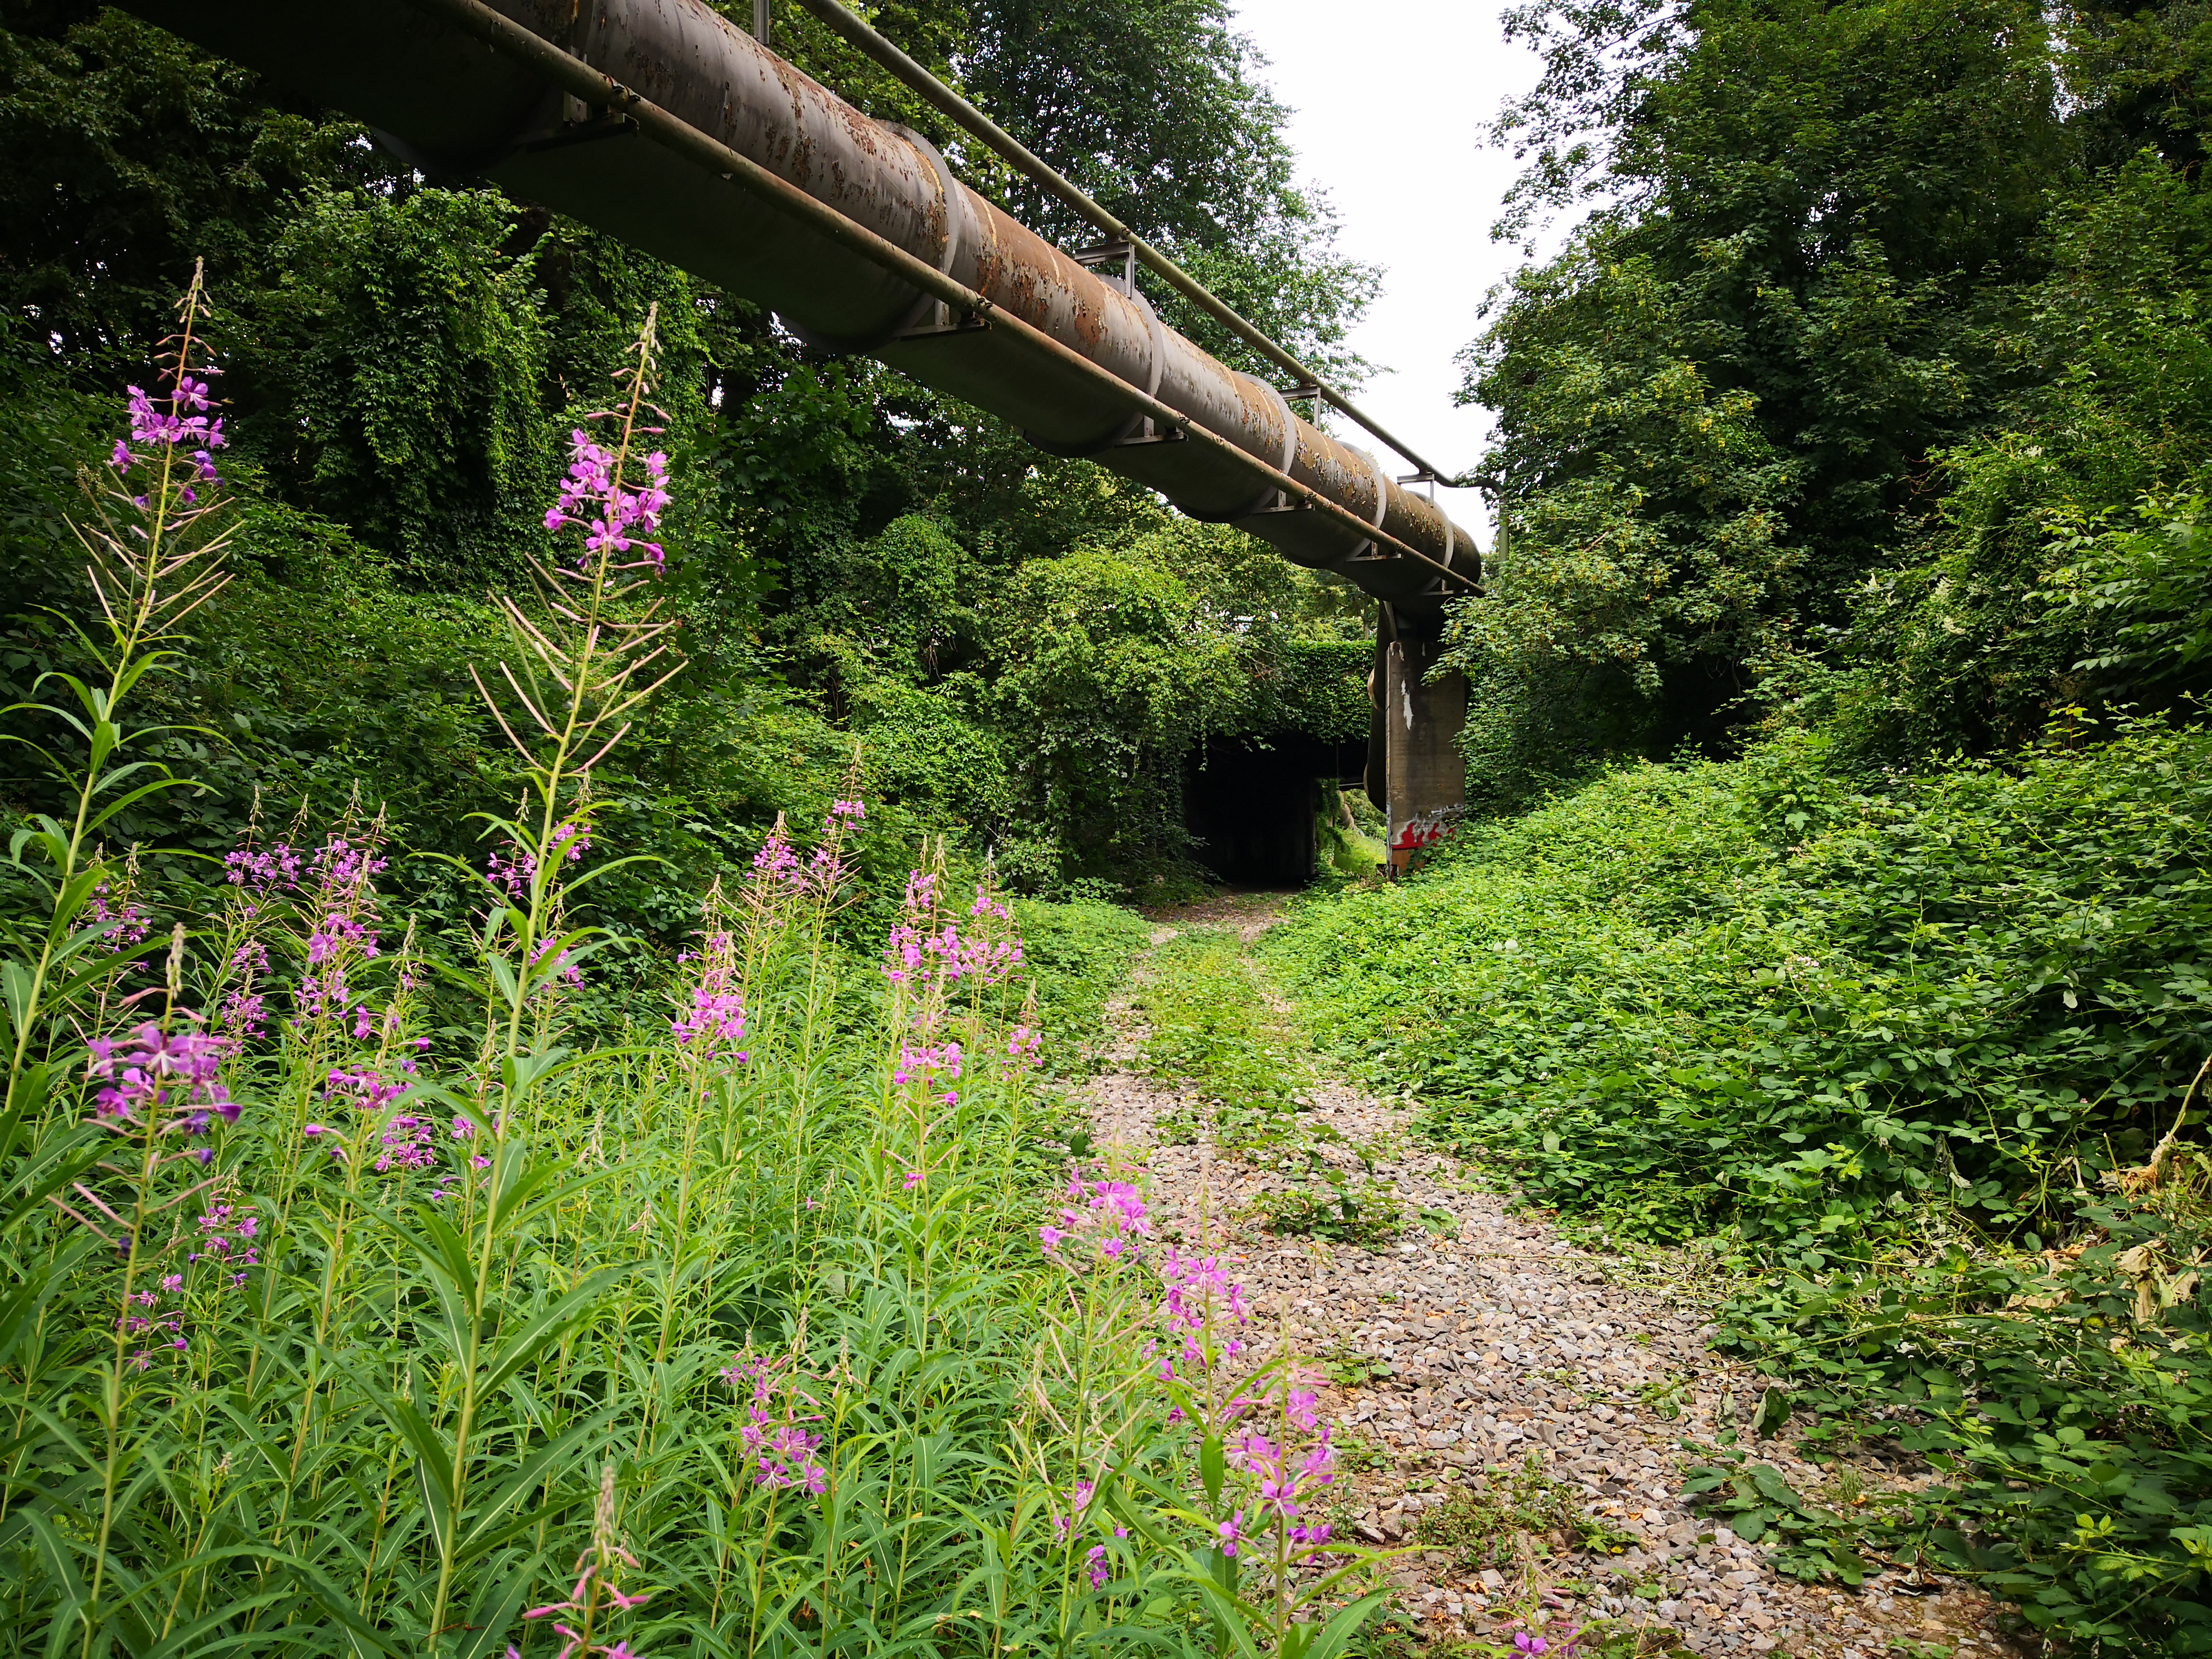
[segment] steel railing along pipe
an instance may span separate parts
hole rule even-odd
[[[297,0],[125,0],[128,9],[368,123],[393,150],[427,171],[479,175],[768,307],[805,339],[876,356],[925,383],[1011,421],[1048,452],[1084,455],[1157,490],[1187,514],[1247,528],[1306,567],[1335,570],[1396,608],[1401,628],[1432,629],[1443,599],[1471,590],[1480,567],[1474,543],[1432,503],[1396,487],[1376,459],[1302,422],[1273,386],[1230,369],[1161,322],[1142,295],[1098,276],[958,182],[926,138],[866,117],[696,0],[351,0],[345,6],[301,5]]]

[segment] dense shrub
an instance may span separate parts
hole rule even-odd
[[[1733,1337],[1815,1406],[1878,1433],[1870,1405],[1911,1407],[1916,1443],[1949,1460],[1960,1479],[1952,1518],[1916,1544],[2025,1598],[2033,1617],[2081,1638],[2194,1650],[2212,1486],[2201,1404],[2209,1391],[2193,1277],[2206,1234],[2201,1206],[2154,1191],[2146,1170],[2212,1047],[2212,735],[2196,726],[2141,718],[2103,732],[2069,726],[2002,763],[1957,763],[1915,773],[1838,774],[1810,737],[1771,743],[1736,761],[1620,769],[1513,821],[1476,827],[1413,883],[1314,900],[1265,946],[1337,1054],[1378,1084],[1420,1094],[1430,1133],[1506,1168],[1528,1197],[1614,1237],[1679,1240],[1721,1232],[1753,1278],[1729,1313]]]

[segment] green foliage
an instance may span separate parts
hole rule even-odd
[[[1634,1540],[1585,1510],[1574,1487],[1548,1477],[1533,1455],[1521,1467],[1494,1467],[1481,1471],[1474,1484],[1455,1486],[1443,1504],[1425,1510],[1414,1526],[1414,1538],[1425,1547],[1450,1553],[1453,1569],[1470,1575],[1486,1568],[1511,1567],[1528,1547],[1546,1553],[1574,1550],[1619,1554]]]
[[[1706,1513],[1727,1524],[1740,1538],[1753,1543],[1772,1538],[1770,1557],[1778,1570],[1807,1583],[1832,1579],[1855,1587],[1863,1583],[1869,1568],[1850,1543],[1858,1528],[1850,1520],[1802,1497],[1771,1465],[1749,1462],[1741,1452],[1723,1452],[1721,1464],[1692,1468],[1683,1489]]]
[[[1078,1073],[1094,1063],[1109,1035],[1105,1011],[1108,996],[1122,983],[1130,963],[1148,941],[1150,929],[1143,919],[1126,908],[1094,901],[1057,903],[1021,898],[1014,902],[1014,919],[1025,941],[1025,959],[1035,975],[1037,1010],[1055,1039],[1055,1048],[1045,1055],[1046,1064],[1058,1072]]]
[[[218,287],[260,278],[293,192],[309,188],[392,187],[404,169],[359,143],[359,125],[295,108],[270,108],[258,79],[122,12],[70,1],[10,0],[0,21],[0,134],[11,163],[0,184],[0,286],[5,313],[86,386],[140,374],[152,343],[167,331],[173,300],[201,257]]]
[[[1999,1229],[2065,1209],[2053,1165],[2110,1135],[2123,1154],[2142,1152],[2212,1036],[2200,940],[2207,893],[2203,732],[2145,722],[2086,750],[2054,742],[2007,769],[1966,767],[1854,787],[1824,772],[1808,744],[1779,745],[1735,764],[1627,769],[1447,854],[1437,877],[1398,891],[1317,902],[1270,945],[1302,984],[1327,988],[1326,1032],[1370,1077],[1437,1097],[1441,1127],[1454,1139],[1526,1159],[1522,1179],[1543,1200],[1677,1237],[1732,1219],[1817,1269],[1826,1251],[1928,1197]]]
[[[1306,1115],[1313,1082],[1299,1036],[1271,1006],[1234,934],[1218,928],[1190,928],[1161,945],[1150,957],[1136,999],[1148,1025],[1143,1062],[1157,1076],[1188,1085],[1184,1105],[1170,1115],[1162,1129],[1179,1139],[1209,1139],[1215,1147],[1287,1179],[1254,1199],[1251,1210],[1271,1231],[1379,1247],[1404,1234],[1407,1208],[1392,1184],[1374,1176],[1365,1152]]]
[[[531,303],[529,266],[500,255],[514,215],[488,194],[422,190],[393,203],[377,197],[311,196],[272,255],[281,273],[225,394],[252,407],[240,437],[267,464],[271,486],[323,517],[348,525],[362,541],[428,575],[441,587],[504,570],[538,517],[530,504],[546,491],[551,477],[539,400],[549,344],[545,322]]]
[[[2187,527],[2212,458],[2212,374],[2200,319],[2212,288],[2212,221],[2198,188],[2140,155],[2094,190],[2063,202],[2049,223],[2051,274],[2024,296],[2002,343],[2009,356],[2036,376],[1999,427],[1941,454],[1947,491],[1922,542],[1860,595],[1842,677],[1813,684],[1805,714],[1826,718],[1857,747],[1879,751],[2022,741],[2058,708],[2165,700],[2205,686],[2205,674],[2186,647],[2197,558]]]
[[[2205,1253],[2204,1162],[2191,1152],[2161,1193],[2116,1200],[2108,1176],[2097,1199],[2081,1194],[2064,1249],[1993,1250],[1969,1233],[1881,1251],[1816,1277],[1793,1271],[1738,1294],[1729,1310],[1734,1344],[1792,1387],[1794,1399],[1826,1413],[1813,1437],[1840,1442],[1885,1434],[1949,1472],[1950,1485],[1859,1520],[1874,1547],[1979,1575],[2040,1628],[2075,1638],[2089,1651],[2199,1653],[2205,1646],[2203,1527],[2212,1521],[2212,1449],[2201,1426],[2212,1395],[2205,1363],[2206,1323],[2193,1266]]]
[[[1755,706],[1773,723],[1826,723],[1859,752],[1886,757],[2024,744],[2057,711],[2203,690],[2201,668],[2151,674],[2114,602],[2136,594],[2172,622],[2192,578],[2186,538],[2131,541],[2203,494],[2212,423],[2203,336],[2208,244],[2200,156],[2202,23],[2184,10],[1929,7],[1919,0],[1695,9],[1604,3],[1530,4],[1512,25],[1545,52],[1544,77],[1498,125],[1530,160],[1508,223],[1591,198],[1606,201],[1553,261],[1516,276],[1469,357],[1467,394],[1497,411],[1503,442],[1486,465],[1512,534],[1486,595],[1458,607],[1455,648],[1480,712],[1468,741],[1477,805],[1511,807],[1609,757],[1668,756],[1686,739],[1717,753]]]
[[[0,382],[23,453],[12,452],[0,611],[12,679],[69,659],[40,606],[88,615],[60,515],[99,410],[141,368],[193,256],[207,256],[255,590],[168,707],[212,732],[192,765],[215,790],[128,826],[140,838],[228,842],[259,784],[276,794],[362,788],[425,848],[442,842],[425,802],[498,807],[512,784],[455,676],[485,639],[482,586],[517,574],[606,356],[659,302],[675,491],[667,537],[691,670],[601,785],[635,845],[670,860],[670,878],[622,878],[606,894],[672,927],[716,864],[750,854],[777,812],[817,813],[856,734],[881,778],[871,799],[902,835],[952,826],[1029,890],[1184,889],[1194,881],[1179,807],[1185,754],[1206,732],[1350,732],[1361,723],[1358,605],[1227,530],[1172,526],[1157,498],[1085,463],[1041,458],[1008,428],[867,362],[812,359],[758,310],[552,216],[459,179],[431,186],[381,155],[356,125],[268,105],[260,82],[122,15],[24,0],[0,21],[0,120],[18,166],[0,191],[0,279],[19,324]],[[1218,6],[1174,1],[1047,15],[922,3],[883,9],[880,23],[1048,146],[1076,143],[1094,173],[1110,131],[1139,223],[1207,268],[1240,306],[1326,355],[1340,349],[1372,281],[1329,250],[1326,211],[1296,186],[1280,109],[1251,76],[1251,52]],[[810,18],[781,9],[779,45],[874,111],[939,132],[939,118]],[[1163,617],[1075,621],[1066,606],[1151,586]],[[1003,194],[1019,181],[940,132],[980,183]],[[1074,550],[1102,559],[1062,584],[1024,569]],[[344,633],[315,638],[316,603],[343,617]],[[1087,779],[1077,757],[1094,738],[1105,764]],[[1060,619],[1040,642],[1023,605]]]
[[[2182,1110],[2212,1043],[2209,737],[2199,727],[2142,717],[2103,732],[2070,726],[2002,765],[1958,763],[1917,775],[1838,770],[1822,741],[1797,735],[1729,762],[1624,768],[1513,821],[1471,829],[1414,882],[1313,899],[1261,945],[1336,1055],[1378,1083],[1425,1097],[1430,1133],[1508,1173],[1526,1194],[1589,1231],[1671,1240],[1722,1231],[1747,1274],[1725,1315],[1725,1338],[1775,1378],[1759,1426],[1770,1431],[1795,1405],[1820,1413],[1813,1442],[1889,1439],[1943,1464],[1948,1486],[1899,1505],[1783,1498],[1748,1465],[1718,1469],[1705,1481],[1725,1514],[1777,1530],[1796,1571],[1848,1576],[1858,1547],[1974,1573],[2088,1652],[2198,1652],[2206,1595],[2197,1533],[2212,1516],[2197,1272],[2205,1254],[2199,1099]]]
[[[1846,593],[1885,549],[1923,458],[1990,410],[2001,374],[1973,325],[1988,294],[2027,278],[2044,189],[2063,155],[2042,12],[2011,2],[1967,8],[1911,0],[1672,8],[1602,2],[1525,6],[1512,26],[1546,52],[1545,77],[1499,121],[1498,134],[1534,155],[1513,222],[1595,195],[1608,199],[1553,262],[1516,276],[1470,356],[1466,395],[1496,411],[1501,441],[1484,465],[1514,538],[1489,593],[1460,606],[1460,648],[1486,716],[1471,750],[1480,787],[1508,802],[1542,786],[1548,773],[1613,754],[1666,755],[1686,738],[1716,743],[1761,658],[1846,615]]]
[[[1108,554],[1079,552],[1024,567],[1010,584],[996,624],[1007,653],[992,692],[999,721],[1025,734],[1020,781],[1033,817],[1064,829],[1075,872],[1097,875],[1116,867],[1171,877],[1178,867],[1182,755],[1206,728],[1208,713],[1234,696],[1236,653],[1231,637],[1202,630],[1196,598],[1170,574]]]
[[[1143,1064],[1155,1075],[1198,1083],[1228,1137],[1249,1139],[1251,1129],[1272,1118],[1285,1118],[1297,1110],[1309,1080],[1290,1055],[1286,1035],[1271,1017],[1249,962],[1234,937],[1218,929],[1185,929],[1153,951],[1136,1000],[1147,1027]]]

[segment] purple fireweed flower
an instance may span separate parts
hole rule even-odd
[[[179,366],[172,372],[169,383],[151,395],[138,386],[125,386],[131,438],[115,443],[108,464],[124,477],[143,466],[156,466],[160,451],[184,451],[193,476],[207,485],[221,484],[210,452],[228,446],[221,416],[210,416],[209,379],[194,379],[194,372]],[[196,372],[210,378],[220,372],[210,365]],[[195,498],[188,489],[183,496],[187,504]]]
[[[1086,1553],[1089,1583],[1094,1589],[1102,1587],[1108,1580],[1110,1575],[1105,1562],[1106,1548],[1103,1544],[1092,1547]]]
[[[690,1007],[671,1023],[671,1030],[679,1046],[690,1048],[705,1060],[723,1056],[742,1063],[748,1056],[737,1047],[744,1040],[747,1026],[745,1008],[738,987],[738,969],[735,943],[732,933],[723,931],[708,935],[700,951],[687,954],[678,960],[696,960],[700,965],[687,991]]]
[[[1512,1653],[1516,1656],[1552,1655],[1554,1659],[1569,1659],[1571,1656],[1579,1651],[1579,1630],[1571,1626],[1566,1631],[1553,1638],[1547,1638],[1526,1629],[1514,1631]]]
[[[544,514],[544,527],[554,532],[574,527],[585,529],[584,548],[575,559],[580,570],[601,553],[642,555],[627,565],[649,564],[658,569],[665,562],[663,546],[632,532],[655,532],[671,497],[666,487],[668,457],[657,451],[635,459],[644,470],[647,483],[642,490],[628,488],[629,479],[617,472],[617,456],[579,428],[570,434],[571,462],[556,506]]]
[[[209,1260],[233,1268],[249,1268],[258,1266],[258,1251],[252,1242],[259,1231],[258,1218],[249,1213],[234,1219],[234,1206],[218,1204],[210,1206],[197,1221],[204,1249],[187,1255],[188,1264]]]
[[[935,876],[916,870],[910,873],[901,919],[890,930],[883,953],[883,973],[891,982],[921,988],[935,982],[948,987],[964,981],[979,988],[997,984],[1018,971],[1024,961],[1024,946],[1018,938],[995,937],[988,931],[990,920],[1005,921],[1008,913],[980,886],[969,919],[987,918],[984,933],[963,933],[959,919],[941,916]]]
[[[1333,1484],[1334,1452],[1325,1428],[1319,1440],[1293,1468],[1287,1448],[1255,1428],[1242,1432],[1227,1449],[1230,1463],[1255,1477],[1260,1504],[1286,1519],[1295,1519],[1301,1514],[1301,1503],[1314,1488]]]
[[[436,1162],[433,1122],[429,1118],[401,1114],[390,1119],[379,1139],[384,1150],[371,1167],[380,1174],[399,1170],[426,1168]]]
[[[376,855],[373,847],[357,845],[345,836],[334,836],[309,859],[301,886],[304,907],[314,919],[307,941],[307,962],[296,999],[299,1012],[309,1018],[350,1018],[358,1026],[363,1016],[362,1003],[353,989],[349,977],[359,966],[380,956],[373,878],[386,868],[388,861]]]
[[[303,860],[289,844],[278,842],[262,851],[242,848],[225,855],[226,878],[231,885],[250,888],[257,893],[265,893],[278,889],[297,886]]]
[[[927,1085],[933,1073],[955,1079],[960,1077],[965,1057],[957,1041],[938,1046],[902,1044],[901,1058],[894,1068],[893,1083],[900,1086],[916,1079]]]
[[[504,890],[510,898],[520,899],[527,891],[535,876],[538,862],[527,851],[516,848],[509,857],[495,849],[488,857],[488,881],[493,885]]]
[[[191,1030],[166,1035],[159,1024],[148,1022],[120,1039],[93,1038],[88,1043],[88,1079],[103,1084],[95,1094],[94,1119],[116,1130],[137,1121],[140,1115],[179,1114],[157,1126],[164,1132],[188,1127],[193,1133],[204,1133],[217,1115],[227,1123],[236,1123],[240,1106],[229,1099],[217,1073],[231,1046],[226,1039]],[[181,1017],[198,1024],[198,1016],[182,1012]]]
[[[1224,1317],[1239,1324],[1249,1319],[1249,1309],[1243,1297],[1243,1286],[1229,1280],[1218,1256],[1186,1256],[1170,1246],[1158,1267],[1167,1289],[1160,1311],[1170,1328],[1197,1332],[1206,1325],[1210,1317]]]
[[[132,900],[119,896],[111,904],[109,883],[103,881],[93,889],[88,905],[94,926],[103,928],[103,943],[106,950],[114,954],[143,942],[150,929],[150,917]]]
[[[240,1040],[259,1036],[267,1018],[263,994],[239,988],[228,993],[216,1017],[216,1024],[233,1037]]]
[[[1219,1523],[1215,1529],[1223,1541],[1220,1547],[1224,1555],[1233,1559],[1238,1553],[1238,1540],[1244,1536],[1243,1529],[1243,1512],[1241,1509],[1233,1513],[1231,1518]]]
[[[902,1184],[904,1190],[912,1191],[919,1188],[923,1184],[925,1177],[922,1171],[910,1170],[905,1173]]]
[[[750,1393],[746,1421],[740,1428],[740,1440],[754,1458],[754,1484],[773,1489],[799,1488],[817,1498],[826,1491],[826,1467],[813,1455],[823,1437],[805,1432],[799,1425],[820,1420],[819,1412],[802,1413],[798,1407],[815,1403],[798,1389],[779,1365],[763,1358],[748,1358],[741,1354],[719,1374],[737,1393]]]
[[[1079,1175],[1071,1175],[1065,1194],[1069,1202],[1060,1210],[1056,1224],[1048,1224],[1039,1233],[1042,1247],[1054,1256],[1069,1239],[1089,1239],[1098,1260],[1116,1262],[1133,1250],[1136,1240],[1152,1231],[1146,1206],[1134,1184],[1109,1179],[1085,1180]],[[1084,1263],[1062,1260],[1062,1265],[1079,1269]]]
[[[552,972],[544,979],[536,994],[551,994],[558,992],[563,984],[572,988],[580,988],[584,982],[580,966],[572,961],[572,952],[563,949],[554,960]],[[557,940],[549,938],[539,941],[531,952],[529,963],[534,969],[555,950]]]
[[[356,1072],[336,1066],[327,1073],[324,1098],[328,1101],[350,1104],[363,1111],[376,1112],[404,1092],[410,1085],[401,1080],[384,1081],[375,1067],[364,1067]]]
[[[1072,1495],[1073,1516],[1054,1512],[1052,1518],[1056,1537],[1064,1542],[1075,1527],[1080,1525],[1096,1492],[1095,1482],[1079,1479],[1075,1482]]]
[[[757,880],[798,884],[803,884],[805,878],[799,856],[790,842],[780,816],[762,847],[753,858],[751,866]]]

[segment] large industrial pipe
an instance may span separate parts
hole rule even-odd
[[[489,8],[1037,331],[970,326],[939,300],[782,206],[665,145],[644,141],[617,99],[586,102],[461,27],[433,0],[356,0],[340,7],[289,0],[124,0],[137,14],[367,122],[401,155],[431,172],[477,173],[766,306],[805,338],[869,354],[1017,425],[1048,452],[1085,455],[1163,494],[1185,514],[1248,529],[1304,566],[1335,570],[1395,606],[1401,629],[1433,628],[1443,599],[1466,589],[1480,567],[1474,543],[1431,503],[1396,487],[1376,459],[1301,421],[1272,386],[1228,368],[1160,321],[1144,296],[1078,264],[957,180],[926,138],[866,117],[696,0],[492,0]],[[1382,532],[1370,538],[1335,513],[1304,512],[1231,453],[1159,432],[1091,364]]]

